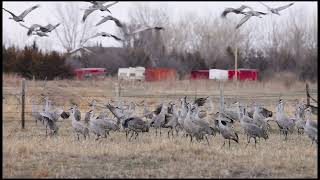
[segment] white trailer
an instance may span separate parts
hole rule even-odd
[[[127,68],[119,68],[118,71],[118,79],[129,80],[139,80],[144,81],[145,79],[145,68],[143,67],[131,67]]]

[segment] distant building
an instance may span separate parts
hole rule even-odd
[[[196,79],[209,79],[209,70],[195,70],[191,72],[191,79],[195,80]]]
[[[240,80],[250,80],[257,81],[258,79],[258,70],[256,69],[238,69],[237,74],[237,79]],[[228,78],[229,80],[233,80],[235,77],[235,71],[233,70],[228,70]]]
[[[119,68],[118,71],[118,79],[121,80],[135,80],[144,81],[145,79],[145,68],[143,67],[131,67],[127,68]]]
[[[155,81],[172,80],[176,80],[177,78],[177,73],[175,69],[169,68],[147,68],[146,71],[146,81]]]
[[[78,68],[80,69],[75,69],[74,72],[78,80],[93,79],[103,79],[108,75],[108,71],[104,68]]]

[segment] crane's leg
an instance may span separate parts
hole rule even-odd
[[[133,130],[132,132],[132,135],[130,136],[129,141],[131,141],[131,139],[134,134]]]
[[[172,138],[174,137],[174,133],[173,135],[174,129],[172,127],[171,132]]]
[[[79,134],[77,133],[78,140],[81,140],[79,138]]]
[[[247,148],[248,144],[249,146],[250,140],[252,138],[249,137],[248,141],[246,142],[248,142],[246,146],[244,147]]]
[[[207,136],[205,136],[208,146],[209,146],[209,142]]]
[[[138,132],[134,132],[136,133],[135,140],[138,136]]]
[[[225,139],[224,142],[222,146],[221,147],[221,148],[225,146]]]
[[[178,126],[175,127],[176,133],[177,138],[179,134],[179,131],[177,127]]]
[[[230,148],[230,138],[229,140],[229,150]]]
[[[256,137],[254,137],[255,143],[255,149],[256,147]]]
[[[128,131],[129,130],[125,130],[126,135],[126,139],[127,141]]]
[[[100,135],[97,134],[97,138],[95,140],[97,141],[98,140]]]
[[[161,125],[160,127],[160,138],[161,136]]]
[[[171,129],[168,131],[168,137],[170,140],[170,136],[169,136]]]

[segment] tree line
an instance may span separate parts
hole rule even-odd
[[[13,46],[9,47],[2,46],[3,70],[4,73],[15,73],[19,75],[28,79],[34,79],[42,80],[46,79],[48,80],[59,79],[72,78],[73,76],[72,67],[65,63],[66,58],[65,55],[59,53],[54,51],[45,53],[38,49],[36,42],[34,42],[32,46],[25,46],[24,49],[20,49]]]
[[[177,20],[173,20],[170,14],[170,8],[164,7],[152,7],[138,2],[137,5],[131,8],[129,14],[129,21],[125,23],[124,29],[119,28],[116,35],[124,40],[122,47],[102,47],[101,42],[94,45],[93,40],[83,45],[89,48],[94,53],[90,54],[84,54],[80,57],[72,57],[54,52],[45,54],[33,47],[25,47],[23,51],[12,47],[3,49],[4,72],[17,72],[26,77],[46,78],[64,78],[71,77],[72,68],[89,67],[102,67],[108,69],[112,75],[116,75],[118,68],[140,66],[148,68],[164,67],[177,69],[180,79],[188,76],[192,70],[219,69],[234,69],[235,52],[237,48],[238,68],[246,68],[259,69],[259,80],[268,80],[283,74],[288,74],[301,81],[317,81],[317,50],[317,12],[307,12],[303,9],[287,10],[288,18],[282,18],[284,15],[275,18],[265,17],[261,19],[250,19],[246,24],[236,31],[233,29],[242,17],[230,15],[224,20],[218,15],[211,14],[204,16],[199,16],[195,13],[182,14]],[[66,6],[67,10],[57,7],[57,19],[66,25],[56,32],[59,36],[58,40],[66,52],[79,45],[79,41],[99,31],[94,25],[94,15],[88,18],[85,24],[80,23],[79,7],[72,3]],[[163,26],[166,30],[158,32],[147,31],[135,36],[125,36],[142,26]],[[50,68],[50,72],[46,72],[42,68],[53,66],[57,69]],[[75,37],[72,39],[66,39],[62,37]],[[44,57],[52,59],[46,61]]]

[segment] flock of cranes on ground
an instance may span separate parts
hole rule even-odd
[[[261,15],[266,15],[268,14],[263,12],[252,10],[254,9],[246,5],[242,5],[238,8],[227,8],[222,12],[221,17],[225,18],[228,13],[232,13],[245,15],[240,21],[235,28],[237,29],[241,26],[253,16],[256,16],[262,19]],[[137,33],[144,31],[153,29],[159,31],[165,28],[160,26],[152,27],[145,27],[138,29],[131,33],[127,32],[125,23],[110,15],[107,16],[102,16],[102,19],[95,25],[98,26],[110,20],[115,22],[118,27],[123,29],[126,37],[131,36]],[[47,26],[43,26],[38,24],[34,24],[28,27],[20,23],[20,25],[28,29],[27,36],[36,35],[41,37],[48,36],[47,32],[48,33],[58,27],[61,24],[59,23],[55,25],[49,24]],[[111,14],[111,10],[107,9],[119,2],[118,1],[105,5],[104,4],[110,1],[85,1],[93,4],[86,9],[84,9],[84,14],[82,20],[83,23],[90,14],[97,10],[106,11]],[[80,42],[80,46],[70,51],[69,53],[72,54],[79,51],[79,50],[83,50],[89,53],[93,53],[88,49],[82,45],[90,39],[101,36],[104,37],[111,37],[118,41],[123,41],[123,38],[120,38],[112,34],[105,32],[100,32]],[[24,18],[28,13],[41,6],[36,5],[28,9],[23,12],[18,16],[11,12],[2,8],[13,16],[8,19],[12,19],[17,22],[24,22]],[[279,11],[281,11],[293,5],[295,3],[291,3],[287,5],[275,8],[272,8],[265,4],[261,2],[259,2],[267,8],[267,10],[274,14],[280,15]],[[250,11],[243,11],[246,9],[250,9]]]
[[[96,136],[95,140],[109,137],[111,131],[125,132],[126,138],[130,141],[137,138],[140,133],[148,133],[153,127],[157,136],[162,134],[163,129],[167,129],[168,138],[176,136],[182,133],[186,137],[190,137],[191,142],[195,139],[199,142],[205,139],[209,146],[208,136],[215,136],[218,132],[224,139],[229,141],[229,148],[231,140],[239,143],[239,136],[234,127],[235,123],[240,123],[240,126],[247,137],[247,146],[252,138],[254,139],[256,148],[257,139],[262,138],[266,140],[269,138],[270,130],[270,122],[273,121],[278,125],[279,129],[280,135],[284,135],[284,139],[287,140],[287,136],[296,129],[299,135],[305,133],[311,139],[312,143],[318,143],[317,134],[317,122],[311,119],[312,112],[311,107],[307,107],[302,101],[295,104],[295,117],[290,117],[285,112],[285,102],[281,99],[277,102],[275,119],[272,119],[273,113],[265,108],[260,106],[256,103],[249,107],[236,102],[228,107],[224,107],[222,111],[214,112],[212,105],[212,99],[208,97],[204,98],[199,98],[191,102],[187,102],[187,97],[179,99],[178,103],[161,101],[161,104],[153,111],[148,110],[145,105],[142,116],[137,115],[136,105],[133,101],[125,105],[123,101],[111,101],[105,104],[93,100],[89,105],[90,109],[82,120],[79,108],[75,103],[67,112],[62,109],[52,109],[51,102],[46,96],[44,108],[40,110],[35,107],[34,102],[32,108],[32,115],[36,121],[41,121],[46,127],[46,135],[54,136],[58,135],[59,128],[56,123],[60,117],[64,119],[71,118],[73,130],[79,141],[82,136],[86,139],[91,133]],[[211,109],[207,112],[201,108],[209,100]],[[105,109],[97,116],[96,113],[97,107]],[[226,144],[224,140],[223,146]]]

